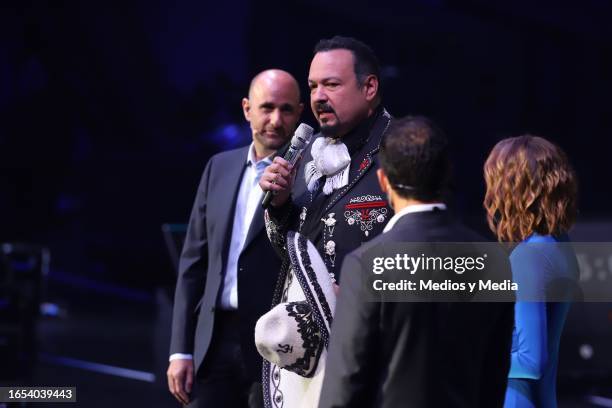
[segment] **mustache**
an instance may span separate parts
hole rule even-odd
[[[335,113],[334,109],[328,104],[325,102],[317,102],[315,105],[315,109],[317,113]]]

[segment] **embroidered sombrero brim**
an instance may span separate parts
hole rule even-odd
[[[324,263],[314,245],[299,233],[289,232],[287,239],[287,245],[293,273],[303,293],[306,300],[280,303],[258,320],[255,330],[255,341],[257,349],[263,358],[279,367],[293,372],[304,377],[311,377],[315,372],[322,351],[328,344],[333,312],[336,300],[332,282]]]
[[[269,314],[285,315],[287,319],[286,323],[273,322],[274,316],[262,317],[256,327],[256,344],[264,358],[263,369],[263,384],[264,404],[265,408],[296,408],[317,406],[324,375],[328,341],[336,300],[331,278],[323,260],[312,243],[298,233],[288,232],[286,243],[291,270],[280,278],[284,283],[282,292],[275,296],[274,302],[279,304]],[[302,337],[298,321],[309,334]],[[289,349],[294,352],[295,356],[287,356]],[[315,339],[309,344],[303,340]],[[318,347],[313,345],[318,340]],[[280,329],[281,324],[285,329]],[[286,334],[281,332],[287,330]]]

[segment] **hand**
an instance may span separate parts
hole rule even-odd
[[[284,205],[288,200],[294,184],[297,166],[292,166],[288,161],[277,155],[271,165],[266,168],[260,179],[259,184],[264,192],[270,191],[274,191],[274,197],[271,202],[271,206],[278,207]]]
[[[175,359],[170,362],[167,374],[169,390],[180,403],[185,404],[189,404],[189,393],[191,392],[193,383],[194,367],[193,360],[189,359]]]
[[[332,283],[332,287],[335,295],[338,296],[340,292],[340,288],[338,284],[334,283]]]

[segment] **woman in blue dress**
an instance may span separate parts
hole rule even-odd
[[[515,325],[512,342],[511,363],[504,407],[556,407],[556,378],[560,338],[570,304],[568,300],[578,279],[578,269],[575,255],[570,246],[563,243],[568,241],[567,232],[574,222],[576,215],[577,182],[575,174],[564,152],[557,146],[542,138],[528,135],[502,140],[493,148],[484,167],[487,190],[484,201],[489,225],[501,242],[516,243],[510,256],[513,278],[519,285],[515,310]]]

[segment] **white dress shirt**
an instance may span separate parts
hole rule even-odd
[[[447,206],[443,203],[430,203],[426,204],[419,204],[409,205],[405,207],[394,215],[389,221],[385,227],[383,233],[390,231],[400,218],[407,214],[412,213],[419,212],[432,211],[435,209],[445,210]]]
[[[234,310],[238,308],[237,284],[238,260],[241,253],[254,215],[263,198],[263,192],[258,184],[261,177],[266,167],[272,163],[272,155],[257,161],[253,144],[251,144],[247,156],[246,168],[242,176],[241,182],[236,201],[235,210],[233,216],[233,224],[228,256],[220,300],[221,309]],[[193,354],[175,353],[170,356],[169,360],[182,359],[193,359]]]
[[[238,259],[242,251],[252,220],[257,208],[261,203],[263,196],[263,192],[259,186],[259,180],[263,173],[266,167],[272,163],[271,155],[256,162],[254,147],[252,143],[248,151],[247,162],[247,166],[243,174],[242,179],[235,206],[234,219],[230,244],[222,291],[220,301],[221,308],[227,310],[234,310],[238,308],[237,285],[237,277]]]

